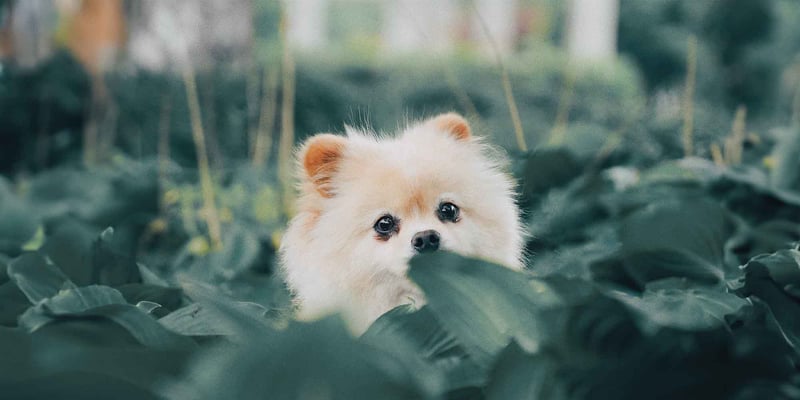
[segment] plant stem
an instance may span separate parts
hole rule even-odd
[[[511,84],[509,74],[498,47],[486,23],[474,2],[475,1],[469,1],[478,19],[479,24],[487,39],[492,50],[495,60],[501,71],[501,79],[506,101],[514,128],[518,148],[525,153],[528,150],[518,109],[514,98]]]
[[[159,204],[161,215],[165,215],[167,206],[164,198],[166,190],[167,178],[167,171],[169,163],[170,152],[169,139],[170,117],[172,106],[172,97],[168,94],[163,94],[161,105],[161,117],[159,122],[158,139],[158,170]]]
[[[272,146],[274,122],[277,105],[277,100],[278,72],[277,68],[271,68],[267,67],[264,71],[261,105],[257,129],[252,154],[252,166],[257,167],[265,165],[269,159],[270,151]]]
[[[221,226],[215,203],[215,194],[210,169],[203,128],[195,77],[194,73],[188,61],[182,67],[182,77],[186,91],[187,99],[191,122],[193,139],[195,146],[202,193],[204,204],[204,215],[208,227],[209,235],[213,250],[222,249]]]
[[[734,119],[730,136],[726,139],[724,151],[725,155],[725,160],[728,165],[736,165],[741,163],[743,148],[743,144],[746,138],[746,120],[747,110],[745,106],[738,106]]]
[[[688,40],[687,47],[687,54],[686,65],[687,71],[683,105],[683,122],[682,139],[684,151],[684,156],[688,157],[694,155],[693,141],[694,105],[694,95],[696,84],[697,50],[697,36],[691,35]]]
[[[281,106],[281,131],[278,156],[278,173],[282,188],[284,209],[287,215],[292,215],[294,195],[293,187],[291,183],[292,169],[292,149],[294,145],[294,109],[295,87],[295,66],[286,34],[287,28],[286,10],[283,10],[280,26],[280,33],[283,46],[282,69],[282,80],[283,94]]]
[[[575,70],[569,65],[567,65],[564,74],[564,84],[559,100],[555,121],[548,142],[551,145],[560,145],[564,143],[566,136],[569,114],[572,104],[572,99],[574,95],[574,90],[577,78]]]

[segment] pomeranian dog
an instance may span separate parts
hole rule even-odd
[[[379,316],[397,306],[408,303],[419,308],[425,301],[423,293],[406,275],[409,261],[415,254],[443,250],[492,261],[514,269],[522,269],[522,234],[512,178],[502,171],[501,163],[490,155],[489,147],[473,135],[467,121],[458,114],[449,113],[412,125],[393,138],[347,129],[347,137],[330,134],[318,134],[306,140],[298,154],[300,182],[296,216],[292,219],[282,241],[280,253],[283,272],[294,297],[300,319],[312,319],[334,312],[340,312],[356,334],[362,332]]]

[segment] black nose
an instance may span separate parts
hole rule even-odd
[[[439,248],[440,240],[440,236],[438,232],[434,230],[426,230],[415,234],[412,239],[412,244],[415,250],[420,253],[431,252],[435,251]]]

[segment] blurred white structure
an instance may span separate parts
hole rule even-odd
[[[290,0],[285,2],[288,22],[286,27],[288,39],[293,46],[302,50],[311,50],[321,48],[325,45],[327,38],[327,26],[328,0]]]
[[[507,54],[512,52],[515,43],[517,30],[517,0],[473,0],[475,7],[474,13],[471,15],[473,20],[471,26],[472,32],[472,36],[478,42],[481,52],[488,56],[492,56],[495,50],[492,46],[496,46],[496,50],[501,54]],[[485,29],[480,25],[485,23]]]
[[[51,38],[54,32],[58,15],[58,11],[53,0],[26,0],[7,5],[13,8],[13,18],[6,16],[10,20],[0,22],[9,23],[11,33],[10,42],[15,60],[21,67],[32,67],[49,56],[52,52],[54,47]]]
[[[518,28],[517,13],[519,0],[473,0],[472,4],[457,0],[393,0],[377,2],[382,8],[379,34],[384,53],[435,52],[448,52],[460,40],[468,39],[476,43],[480,51],[488,56],[494,53],[494,45],[501,54],[512,52],[517,38]],[[287,0],[288,39],[298,49],[308,51],[324,48],[328,44],[329,36],[327,19],[330,12],[335,12],[337,4],[348,2],[370,4],[368,0]],[[354,19],[353,24],[364,23]],[[492,39],[487,36],[487,29]]]
[[[576,60],[600,60],[614,57],[616,53],[617,31],[619,8],[619,0],[570,0],[567,24],[567,46],[570,57]]]
[[[383,41],[385,52],[409,52],[422,50],[439,51],[446,51],[452,48],[454,41],[453,35],[457,20],[457,5],[455,0],[398,0],[389,2],[384,6]]]
[[[252,4],[250,0],[228,0],[224,2],[213,0],[137,0],[134,4],[136,8],[135,15],[129,16],[129,29],[128,48],[130,59],[140,66],[154,70],[161,70],[176,66],[183,62],[190,62],[201,68],[222,61],[235,64],[239,61],[244,62],[249,51],[253,33],[252,18]]]

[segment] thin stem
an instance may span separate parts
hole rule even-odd
[[[291,181],[292,159],[292,149],[294,145],[294,112],[295,90],[295,66],[286,32],[288,27],[285,9],[281,17],[280,30],[283,47],[282,68],[282,78],[283,94],[281,106],[281,131],[278,156],[278,173],[282,188],[284,209],[288,215],[292,215],[292,209],[294,193]]]
[[[499,48],[493,37],[486,23],[474,2],[475,1],[469,1],[477,17],[482,30],[488,41],[493,53],[495,60],[501,71],[501,76],[502,86],[504,91],[506,103],[508,104],[510,116],[513,124],[518,148],[524,152],[528,150],[519,113],[513,94],[512,87],[508,71],[500,53]]]
[[[203,214],[206,220],[213,249],[217,250],[222,248],[221,229],[221,225],[215,203],[215,196],[202,124],[202,120],[196,84],[195,75],[188,61],[182,68],[182,77],[186,91],[187,99],[191,122],[192,134],[196,150],[198,167],[205,212]]]
[[[687,55],[686,62],[687,72],[683,103],[683,120],[682,139],[684,151],[684,155],[687,157],[694,155],[693,142],[694,106],[694,95],[696,87],[697,51],[697,36],[691,35],[688,40],[687,47]]]
[[[278,72],[277,68],[265,68],[264,72],[261,104],[257,130],[253,147],[252,160],[252,165],[256,167],[263,166],[268,162],[273,139],[273,131],[275,115],[277,107],[277,100]]]

